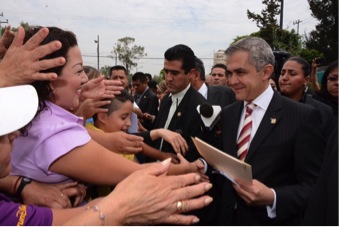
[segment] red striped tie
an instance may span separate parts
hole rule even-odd
[[[237,144],[238,149],[237,154],[239,159],[243,161],[247,155],[250,138],[251,131],[252,125],[252,119],[251,115],[253,110],[256,106],[256,105],[252,103],[248,103],[246,106],[246,112],[243,127],[240,133]]]

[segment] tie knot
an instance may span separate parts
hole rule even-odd
[[[256,106],[254,103],[248,103],[246,106],[246,112],[247,114],[251,114],[254,109]]]

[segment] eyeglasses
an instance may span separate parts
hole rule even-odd
[[[327,80],[329,81],[334,82],[338,81],[338,77],[328,77]]]

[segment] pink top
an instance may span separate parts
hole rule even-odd
[[[83,119],[78,117],[62,108],[50,102],[46,102],[48,108],[42,112],[32,121],[32,125],[28,129],[28,136],[21,136],[15,140],[14,140],[11,158],[12,158],[12,168],[11,175],[16,175],[25,176],[38,181],[49,183],[56,183],[68,181],[71,179],[66,176],[49,171],[50,165],[56,160],[69,152],[75,148],[83,145],[89,142],[91,138],[86,130],[83,126]]]

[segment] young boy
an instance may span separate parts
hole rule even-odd
[[[127,132],[127,130],[131,125],[131,114],[133,110],[133,104],[134,100],[132,95],[130,95],[126,90],[122,90],[120,95],[116,95],[115,97],[111,99],[111,103],[104,106],[103,108],[109,109],[107,113],[96,113],[93,117],[94,124],[89,122],[85,127],[99,130],[105,132],[113,132],[122,131]],[[124,157],[130,160],[137,161],[134,154],[123,154]]]

